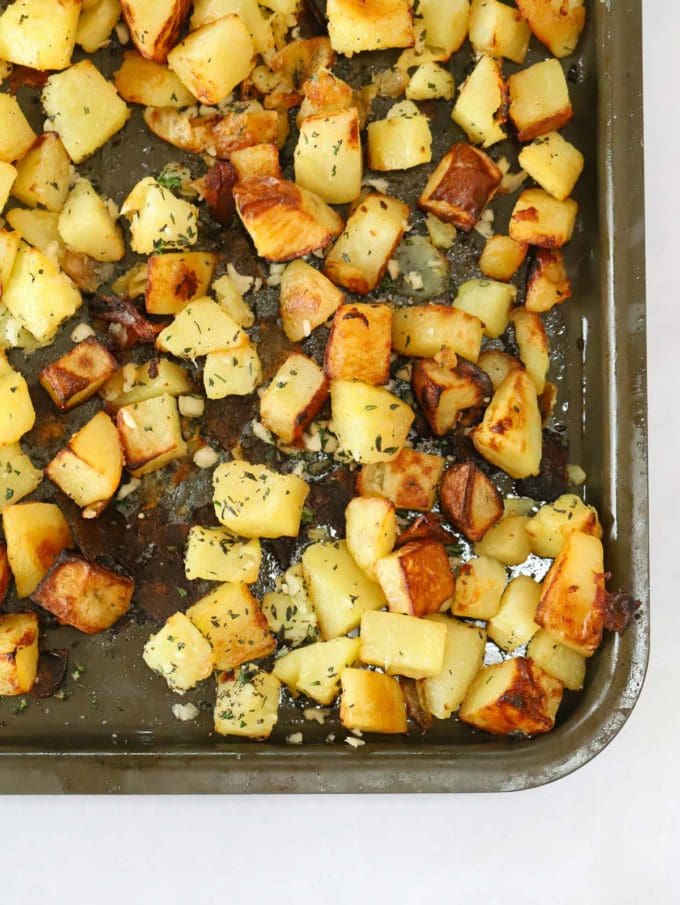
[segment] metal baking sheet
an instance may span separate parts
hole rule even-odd
[[[624,588],[644,602],[636,620],[622,636],[609,635],[590,662],[584,692],[566,697],[554,732],[531,740],[499,739],[473,732],[453,719],[439,724],[431,733],[387,740],[374,737],[356,751],[345,744],[333,718],[321,726],[304,720],[300,705],[286,704],[273,739],[264,744],[212,736],[213,688],[209,682],[181,700],[143,665],[140,648],[153,627],[152,615],[187,606],[204,589],[188,586],[189,600],[171,588],[183,535],[181,525],[192,512],[205,515],[210,496],[207,476],[175,486],[163,481],[161,505],[167,522],[161,544],[142,518],[131,529],[111,514],[86,541],[115,558],[144,555],[155,562],[149,583],[138,592],[134,616],[113,631],[93,638],[46,624],[45,647],[70,650],[63,699],[0,699],[0,793],[378,792],[495,791],[528,788],[558,779],[589,761],[616,735],[634,706],[643,683],[649,649],[642,112],[640,0],[612,3],[593,0],[577,57],[565,60],[576,117],[564,132],[586,155],[586,168],[574,194],[581,208],[576,234],[565,252],[574,287],[574,297],[547,318],[561,392],[555,421],[569,435],[570,461],[580,463],[588,474],[588,496],[602,513],[611,586]],[[183,155],[151,137],[137,109],[125,130],[81,169],[120,204],[133,183]],[[39,418],[49,426],[55,413],[34,380],[39,367],[69,345],[69,324],[54,347],[28,359],[13,352],[12,359],[29,377]],[[263,319],[262,347],[271,367],[282,350],[273,319],[276,293],[264,291],[257,312]],[[483,240],[475,233],[455,244],[451,271],[456,285],[472,274]],[[249,247],[236,231],[212,237],[241,270],[255,267]],[[233,445],[229,426],[245,413],[208,407],[208,426],[215,441]],[[29,437],[35,458],[43,465],[64,441],[44,427]],[[434,162],[461,133],[441,112],[435,116]],[[412,202],[427,176],[423,167],[405,178],[389,176],[390,190]],[[343,503],[343,489],[322,482],[317,491],[318,506],[330,519]],[[195,722],[179,723],[170,710],[178,700],[196,702],[201,714]],[[37,127],[44,121],[35,93],[22,88],[18,97]],[[453,57],[452,70],[459,83],[471,58],[465,50]],[[91,403],[78,409],[69,421],[69,430],[87,421],[97,404]],[[120,50],[101,52],[97,64],[110,73]],[[384,67],[390,56],[375,54],[361,61],[361,67]],[[302,730],[307,744],[301,747],[285,744],[287,734]],[[511,201],[496,213],[496,230],[505,229]],[[528,63],[546,56],[533,40]],[[186,158],[196,173],[197,159]],[[49,499],[51,487],[40,489]]]

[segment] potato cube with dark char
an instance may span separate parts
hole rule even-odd
[[[0,606],[4,602],[12,579],[12,575],[7,550],[7,545],[4,543],[0,543]]]
[[[355,668],[343,669],[341,676],[340,722],[346,729],[387,734],[407,733],[407,714],[403,692],[397,680],[381,673]]]
[[[127,466],[135,478],[158,470],[170,462],[184,456],[187,448],[182,435],[176,399],[168,394],[159,396],[123,407],[117,412],[117,426],[123,445]]]
[[[517,130],[519,140],[524,142],[561,128],[572,118],[573,112],[567,82],[561,65],[555,58],[537,63],[509,77],[508,86],[510,103],[509,115]]]
[[[183,23],[191,6],[190,0],[170,0],[166,3],[150,3],[146,0],[121,0],[122,12],[133,42],[142,56],[160,63],[164,63],[170,50],[176,43]]]
[[[39,633],[38,619],[35,613],[8,613],[0,615],[0,696],[12,696],[29,692],[33,686],[36,678],[39,653],[38,647]]]
[[[392,321],[392,348],[400,355],[435,359],[438,364],[455,367],[459,355],[473,362],[477,360],[480,353],[483,331],[483,326],[480,319],[460,309],[449,306],[429,303],[425,305],[411,305],[394,310]]]
[[[349,56],[362,51],[413,46],[415,39],[413,24],[412,4],[407,0],[329,0],[327,5],[328,31],[333,49],[337,52]]]
[[[147,279],[145,299],[145,307],[149,313],[158,315],[175,314],[188,303],[198,298],[206,296],[211,282],[217,259],[215,254],[207,252],[181,252],[149,256],[147,264]]]
[[[431,175],[418,202],[419,208],[433,214],[441,220],[449,222],[466,231],[470,231],[478,221],[484,209],[495,193],[502,180],[502,172],[485,152],[464,143],[457,143],[452,146]]]
[[[215,732],[221,735],[236,736],[262,740],[270,736],[278,718],[281,684],[275,676],[247,665],[236,671],[221,672],[217,676],[217,694],[214,712],[214,720]]]
[[[522,15],[529,25],[533,33],[556,57],[561,58],[574,53],[586,20],[585,0],[525,0],[517,0],[517,5]]]
[[[388,609],[392,612],[416,616],[424,616],[438,611],[444,602],[453,596],[455,589],[455,582],[446,551],[442,543],[436,540],[421,540],[408,543],[376,563],[376,575],[387,601]]]
[[[311,359],[301,353],[293,352],[285,361],[274,376],[270,384],[262,393],[260,401],[260,417],[263,424],[286,443],[299,443],[305,430],[317,414],[328,397],[328,382],[321,368]]]
[[[357,480],[357,489],[360,494],[377,494],[390,500],[397,509],[409,509],[426,512],[430,511],[435,504],[438,487],[444,467],[444,460],[441,456],[417,451],[405,446],[394,461],[363,466]]]
[[[131,579],[77,556],[62,554],[45,575],[30,597],[58,619],[61,625],[70,625],[87,634],[96,634],[109,628],[129,610],[134,590],[134,583]]]
[[[455,528],[472,541],[480,541],[492,525],[502,517],[504,510],[502,497],[491,481],[478,466],[471,462],[454,464],[447,469],[442,478],[440,493],[442,512]]]
[[[459,358],[455,368],[445,368],[428,359],[421,359],[415,362],[412,371],[412,384],[415,395],[435,436],[443,436],[454,427],[463,411],[475,408],[484,408],[494,392],[487,374],[466,360]]]
[[[530,266],[527,281],[525,303],[526,310],[538,313],[545,312],[562,303],[571,296],[571,284],[567,273],[562,254],[559,250],[551,249],[537,248]]]
[[[373,385],[388,383],[390,374],[390,363],[392,312],[388,305],[356,303],[343,305],[336,311],[326,348],[324,363],[326,373],[330,379],[357,379]]]
[[[344,293],[333,284],[325,275],[302,260],[296,260],[287,266],[281,278],[279,303],[284,332],[291,341],[298,342],[309,336],[314,329],[327,321],[344,301]]]
[[[510,219],[509,232],[511,237],[518,241],[548,249],[560,248],[570,240],[575,226],[578,209],[578,203],[572,199],[561,201],[554,198],[542,189],[525,189],[517,200]]]
[[[67,411],[86,401],[98,392],[104,384],[118,369],[118,363],[106,347],[95,338],[91,336],[79,343],[63,355],[44,368],[39,375],[39,382],[48,393],[57,407],[63,411]]]
[[[59,508],[52,503],[28,502],[5,507],[2,513],[3,525],[9,562],[15,580],[17,597],[22,598],[30,596],[48,570],[64,549],[72,546],[73,540],[70,528]]]
[[[550,731],[554,726],[556,714],[562,699],[563,685],[527,658],[519,657],[485,667],[477,674],[464,700],[459,713],[460,719],[476,728],[498,735],[521,734],[530,736]]]

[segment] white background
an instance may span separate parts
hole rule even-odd
[[[680,745],[680,638],[678,634],[680,559],[678,459],[680,450],[677,368],[680,357],[680,293],[678,289],[680,182],[678,175],[680,84],[675,70],[680,42],[680,12],[676,0],[644,0],[646,68],[645,82],[652,539],[652,661],[641,700],[619,737],[594,762],[553,786],[512,795],[312,798],[0,798],[0,894],[6,903],[98,903],[130,902],[195,903],[232,902],[247,896],[251,902],[306,903],[459,901],[475,893],[486,905],[522,898],[527,905],[572,903],[661,905],[678,901],[676,861],[680,855],[680,783],[675,769]]]

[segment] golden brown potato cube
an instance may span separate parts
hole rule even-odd
[[[3,92],[0,96],[0,161],[12,162],[23,156],[32,146],[37,137],[27,120],[15,98]]]
[[[337,637],[330,640],[307,645],[277,658],[273,668],[273,674],[289,688],[294,695],[302,693],[318,703],[328,705],[334,701],[340,690],[340,677],[344,669],[351,666],[358,659],[360,643],[358,638]]]
[[[413,19],[412,6],[409,0],[329,0],[327,5],[328,31],[332,46],[335,51],[349,57],[361,51],[413,46],[415,38],[413,27]]]
[[[506,328],[509,322],[511,308],[516,296],[517,289],[509,284],[486,279],[469,279],[459,287],[454,303],[454,307],[463,310],[476,317],[482,322],[485,335],[494,339],[499,338]]]
[[[530,736],[550,731],[553,727],[563,691],[562,683],[545,672],[528,658],[519,657],[483,668],[476,676],[464,700],[459,713],[460,719],[479,729],[498,735],[521,734]]]
[[[355,461],[364,464],[390,461],[396,458],[406,441],[415,416],[409,405],[383,387],[377,387],[358,380],[336,380],[331,381],[332,430],[336,435],[340,450]]]
[[[392,311],[386,304],[345,304],[336,310],[325,353],[324,366],[329,379],[357,379],[374,385],[388,383],[390,375],[390,360]]]
[[[387,601],[388,609],[393,612],[416,616],[424,616],[438,611],[443,603],[451,598],[455,590],[455,582],[446,550],[441,542],[434,540],[423,540],[409,542],[393,553],[377,561],[376,566],[376,575]]]
[[[89,635],[96,634],[109,628],[129,610],[134,589],[134,582],[130,579],[77,556],[62,554],[45,575],[30,597],[58,619],[60,624],[72,626]]]
[[[301,353],[294,352],[286,360],[274,376],[270,384],[262,393],[260,400],[260,417],[263,424],[286,443],[299,443],[305,430],[318,413],[328,397],[329,385],[322,369],[311,359]]]
[[[528,245],[518,242],[508,236],[500,235],[494,235],[487,239],[485,246],[479,261],[479,268],[484,275],[493,279],[507,282],[512,278],[523,262],[526,256]]]
[[[121,8],[119,0],[84,0],[81,11],[76,36],[76,42],[88,53],[93,53],[109,44],[111,32],[119,21],[121,14]]]
[[[39,633],[38,619],[35,613],[9,613],[0,615],[0,696],[9,696],[28,693],[33,686],[36,678],[39,653],[38,647]]]
[[[0,59],[38,70],[61,70],[69,66],[74,48],[81,7],[81,0],[18,0],[5,6],[5,10],[0,19]]]
[[[67,411],[86,401],[98,392],[104,384],[118,369],[118,363],[105,346],[94,337],[88,337],[59,358],[43,368],[39,375],[39,382],[50,396],[57,407],[62,411]]]
[[[284,332],[291,341],[298,342],[310,335],[313,330],[325,322],[338,308],[344,300],[344,293],[340,290],[323,274],[302,260],[297,260],[289,264],[282,275],[280,291],[280,309]]]
[[[456,589],[451,609],[452,613],[458,616],[473,619],[489,620],[497,613],[506,583],[506,571],[504,566],[496,560],[486,556],[480,556],[471,559],[462,565],[456,579]]]
[[[533,662],[550,675],[562,682],[565,687],[571,690],[578,691],[582,689],[586,670],[586,660],[583,656],[560,643],[547,631],[540,629],[533,636],[527,647],[527,655]]]
[[[234,197],[239,217],[254,243],[258,254],[270,261],[288,261],[325,247],[343,231],[343,219],[336,213],[319,197],[287,180],[266,176],[257,176],[240,181],[234,187]]]
[[[529,540],[526,529],[530,519],[525,515],[508,514],[489,528],[483,538],[475,543],[474,550],[477,555],[489,556],[508,566],[518,565],[526,561],[531,552]]]
[[[465,359],[459,358],[455,368],[451,369],[442,367],[432,360],[420,359],[414,363],[412,371],[412,384],[415,395],[435,436],[443,436],[456,425],[462,412],[468,409],[485,406],[493,394],[491,382],[486,373]]]
[[[525,306],[528,311],[539,313],[545,312],[562,303],[571,296],[571,284],[567,274],[562,253],[556,250],[537,248],[528,274],[526,291]]]
[[[0,447],[0,512],[9,505],[15,504],[33,491],[40,484],[43,474],[41,470],[36,468],[17,442]],[[2,563],[7,556],[1,551],[5,548],[0,547],[0,604],[2,600],[2,578],[3,570]]]
[[[408,205],[394,198],[381,194],[373,193],[364,197],[351,214],[339,238],[325,259],[324,272],[336,283],[358,294],[364,295],[376,288],[387,269],[388,263],[399,243],[408,224],[409,210]]]
[[[158,470],[174,459],[182,458],[186,453],[186,444],[183,440],[176,399],[168,393],[120,408],[116,422],[124,449],[127,466],[133,476],[138,477]]]
[[[171,48],[175,45],[184,21],[191,6],[191,0],[173,0],[163,3],[150,3],[146,0],[121,0],[122,12],[133,42],[142,56],[160,63],[164,63]]]
[[[495,0],[472,0],[469,36],[474,51],[478,54],[488,54],[493,57],[504,57],[518,64],[523,63],[528,49],[531,31],[518,10]]]
[[[542,597],[536,614],[536,622],[564,645],[586,657],[591,656],[600,644],[604,625],[605,595],[603,553],[602,542],[597,538],[581,532],[574,532],[565,538],[563,546],[544,580]]]
[[[64,549],[73,545],[73,539],[69,526],[59,508],[54,504],[28,502],[5,507],[2,512],[3,524],[9,562],[15,580],[17,596],[21,598],[30,596],[50,567]]]
[[[282,178],[279,156],[279,150],[276,144],[270,143],[263,143],[233,151],[229,160],[236,169],[239,180],[260,176],[270,176],[276,178]]]
[[[35,412],[26,380],[20,373],[11,367],[4,357],[4,353],[0,353],[0,447],[18,442],[24,434],[31,430],[36,420]]]
[[[387,172],[397,170],[405,170],[430,162],[432,158],[432,136],[428,119],[411,100],[396,103],[387,114],[385,119],[372,121],[367,128],[368,150],[368,164],[371,170]]]
[[[559,200],[564,200],[569,197],[584,167],[584,157],[578,149],[563,138],[559,132],[551,132],[536,139],[529,145],[524,147],[518,157],[519,164],[540,187]]]
[[[163,627],[156,633],[150,636],[144,648],[143,658],[148,667],[164,678],[171,689],[179,695],[194,687],[213,673],[214,666],[213,650],[210,644],[184,613],[176,612],[167,619]]]
[[[540,315],[519,307],[512,312],[511,319],[514,327],[515,339],[519,352],[520,359],[534,382],[538,396],[542,394],[546,383],[546,377],[550,364],[549,354],[550,350],[548,339],[542,319]]]
[[[495,393],[503,382],[510,374],[522,370],[522,364],[513,356],[505,352],[498,350],[486,350],[480,354],[477,364],[490,378]]]
[[[418,202],[420,208],[466,231],[470,231],[476,224],[482,212],[495,193],[502,179],[501,171],[486,153],[465,143],[458,143],[453,145],[432,173]]]
[[[207,252],[181,252],[151,255],[147,263],[147,279],[145,299],[146,310],[150,313],[159,315],[175,314],[189,302],[207,295],[217,260],[217,255]]]
[[[397,680],[389,676],[371,671],[354,668],[346,668],[341,675],[340,723],[347,729],[388,734],[407,733],[407,720],[406,707],[403,692]]]
[[[193,388],[186,370],[182,367],[169,359],[155,357],[143,364],[137,364],[130,362],[115,372],[102,389],[101,394],[107,410],[116,410],[122,407],[143,401],[166,393],[175,396],[192,394]]]
[[[392,553],[397,537],[397,526],[395,509],[392,503],[384,497],[370,495],[354,497],[345,509],[346,527],[346,539],[347,547],[353,559],[369,578],[375,579],[375,566],[378,560]]]
[[[438,719],[446,719],[459,708],[474,678],[482,667],[486,643],[486,632],[475,625],[467,624],[440,614],[429,616],[428,619],[445,625],[447,632],[442,670],[436,675],[418,681],[418,693],[426,710]]]
[[[456,367],[458,355],[474,363],[479,358],[483,332],[483,326],[480,320],[464,311],[450,306],[429,303],[424,305],[408,305],[393,311],[392,326],[392,349],[400,355],[433,359],[445,366]]]
[[[359,657],[363,663],[380,667],[389,675],[401,675],[411,678],[420,679],[440,674],[443,665],[446,637],[446,626],[438,622],[397,613],[372,611],[363,614],[361,621]]]
[[[532,550],[538,556],[554,558],[558,556],[566,537],[575,531],[601,538],[602,530],[596,509],[592,506],[586,505],[577,495],[568,493],[560,496],[554,502],[544,504],[529,522],[526,529],[529,536]]]
[[[215,732],[221,735],[236,736],[262,740],[268,738],[277,722],[281,684],[276,677],[266,672],[249,667],[241,667],[237,672],[222,672],[217,675],[217,693],[214,715]]]
[[[443,513],[456,529],[471,541],[480,541],[489,529],[493,525],[502,517],[504,511],[503,500],[498,490],[480,468],[471,462],[452,464],[445,472],[441,480],[440,499]]]
[[[541,595],[541,585],[528,576],[521,574],[510,581],[504,591],[498,612],[491,619],[488,626],[488,637],[505,651],[510,652],[527,643],[539,629],[534,620]]]
[[[569,241],[572,235],[578,210],[577,202],[572,199],[558,201],[542,189],[526,189],[520,195],[512,212],[509,229],[510,236],[516,240],[549,249],[559,248]]]
[[[509,77],[508,86],[510,103],[509,115],[517,130],[519,140],[524,142],[561,128],[572,118],[573,112],[566,79],[561,65],[555,58],[537,63]]]
[[[331,113],[351,107],[355,103],[353,89],[348,84],[325,67],[321,67],[315,72],[302,85],[302,91],[304,98],[298,114],[298,126],[306,116],[327,112]]]
[[[53,132],[46,132],[40,135],[32,147],[17,164],[17,175],[10,191],[14,197],[31,207],[41,205],[50,211],[57,212],[61,210],[68,196],[71,177],[70,169],[71,165],[70,159],[58,135]]]
[[[122,64],[114,76],[114,84],[121,97],[129,103],[135,103],[150,107],[174,107],[178,108],[192,105],[196,102],[195,98],[174,72],[161,64],[145,58],[135,51],[124,51]]]
[[[0,605],[4,602],[12,579],[12,575],[7,552],[7,545],[4,543],[0,543]]]
[[[586,13],[584,0],[524,0],[517,0],[517,5],[523,17],[528,23],[535,37],[549,48],[555,57],[562,58],[574,52],[585,23]]]
[[[325,201],[332,204],[344,204],[355,200],[360,196],[363,171],[363,158],[360,136],[358,110],[354,107],[332,113],[326,112],[306,117],[300,124],[299,137],[294,154],[295,180],[298,185],[315,193]]]
[[[470,141],[487,148],[507,137],[504,127],[507,117],[507,91],[500,62],[487,55],[482,55],[472,72],[460,87],[459,94],[450,117],[465,131]]]
[[[377,494],[390,500],[397,509],[408,509],[426,512],[431,510],[436,500],[437,490],[444,467],[444,459],[440,456],[417,451],[405,446],[395,460],[389,462],[363,466],[356,481],[359,494]]]

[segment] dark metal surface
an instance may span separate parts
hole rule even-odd
[[[80,524],[79,542],[95,555],[106,555],[148,581],[138,584],[134,616],[111,632],[92,638],[44,622],[45,648],[70,651],[67,675],[60,698],[0,699],[0,792],[234,792],[495,791],[527,788],[555,780],[589,761],[616,735],[633,707],[643,684],[649,646],[648,589],[643,189],[642,185],[641,44],[639,0],[614,4],[592,2],[578,60],[567,60],[576,115],[564,132],[586,155],[586,169],[574,195],[580,204],[579,226],[566,254],[575,296],[547,318],[554,353],[551,378],[562,383],[555,421],[569,436],[569,461],[581,464],[588,474],[588,496],[602,512],[611,587],[624,587],[644,602],[638,617],[622,636],[609,635],[590,662],[584,692],[566,697],[554,732],[532,740],[499,739],[473,732],[454,720],[439,722],[428,735],[385,741],[376,736],[356,751],[347,746],[333,716],[323,726],[303,720],[302,705],[287,701],[274,737],[266,745],[212,736],[213,688],[210,682],[179,699],[141,661],[141,649],[156,619],[187,605],[206,588],[183,580],[181,549],[187,520],[209,523],[209,475],[193,472],[190,480],[173,485],[165,472],[145,489],[146,498],[157,500],[160,517],[129,502],[129,524],[114,508],[98,523]],[[137,111],[123,133],[82,168],[119,204],[136,181],[172,160],[185,159],[198,176],[197,161],[151,139]],[[208,406],[207,429],[215,446],[231,447],[254,410],[251,403],[226,401]],[[320,481],[312,498],[319,517],[333,523],[344,508],[345,478]],[[451,256],[453,287],[473,275],[483,239],[475,234],[456,243]],[[256,272],[257,263],[239,233],[214,231],[214,242],[241,271]],[[431,167],[388,176],[390,190],[413,203]],[[66,326],[54,347],[31,358],[14,352],[12,359],[29,377],[66,347],[72,324]],[[435,114],[434,161],[462,134],[441,110]],[[265,369],[273,372],[283,352],[274,320],[262,322]],[[48,438],[44,426],[29,437],[37,464],[44,464],[64,442],[64,435]],[[196,702],[201,712],[196,722],[179,723],[170,712],[176,702]],[[267,563],[286,565],[294,543],[267,546]],[[54,410],[41,389],[33,390],[38,417],[54,424]],[[90,417],[97,403],[88,403],[68,418],[67,433]],[[272,318],[277,291],[266,290],[258,304],[258,315]],[[37,125],[43,122],[38,104],[22,90],[19,97]],[[504,231],[513,198],[497,204],[496,230]],[[471,57],[463,50],[451,65],[458,83]],[[493,149],[494,155],[506,154],[516,170],[516,151],[510,143]],[[302,747],[286,745],[285,736],[301,730],[307,743]],[[116,54],[105,53],[100,64],[109,72]],[[533,41],[529,63],[546,55]],[[372,55],[362,67],[389,58]],[[267,452],[253,443],[253,459]],[[41,493],[53,493],[46,480]]]

